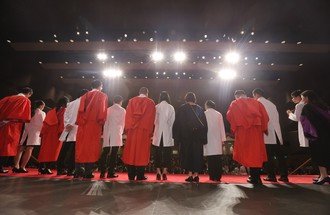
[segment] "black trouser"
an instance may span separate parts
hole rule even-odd
[[[163,144],[163,136],[162,136],[160,141],[160,145],[158,146],[154,146],[155,154],[154,160],[156,169],[157,168],[167,168],[170,166],[171,162],[172,147],[164,147]]]
[[[117,159],[117,155],[119,148],[119,146],[115,146],[113,147],[105,147],[103,148],[101,156],[99,166],[100,164],[100,169],[101,173],[105,173],[107,170],[108,168],[108,174],[114,174],[115,172],[116,163]]]
[[[57,169],[58,171],[62,171],[65,169],[66,169],[70,172],[74,170],[75,168],[75,143],[74,141],[70,141],[68,142],[64,142],[61,149],[57,162]]]
[[[8,160],[9,157],[5,156],[0,156],[0,170],[3,170],[3,168],[6,164]]]
[[[214,155],[210,156],[207,156],[208,170],[209,176],[211,181],[212,180],[220,180],[222,175],[222,164],[221,155]]]
[[[137,180],[144,178],[145,167],[143,166],[139,166],[127,165],[128,176],[129,180],[134,180],[136,176],[137,178]]]
[[[261,168],[258,168],[250,167],[250,171],[249,169],[250,175],[252,180],[256,181],[260,180],[260,178]]]
[[[266,171],[269,178],[274,178],[276,177],[275,170],[275,164],[274,166],[275,160],[275,156],[278,161],[279,171],[281,177],[286,177],[288,176],[287,163],[285,155],[283,150],[283,146],[282,146],[278,144],[266,144],[266,146],[268,161],[264,163],[264,165],[265,171]]]
[[[77,173],[81,171],[83,168],[83,171],[84,175],[88,175],[93,173],[95,163],[93,162],[91,163],[75,163],[75,170]]]
[[[51,167],[52,162],[40,162],[39,165],[39,170],[44,169],[50,169]]]

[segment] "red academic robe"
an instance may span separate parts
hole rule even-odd
[[[43,123],[42,129],[40,134],[41,138],[41,146],[38,158],[39,163],[40,162],[53,162],[57,161],[62,146],[62,142],[58,140],[60,136],[64,129],[64,116],[65,108],[60,108],[57,112],[56,109],[54,109],[50,110],[47,114],[45,119]]]
[[[247,167],[251,167],[260,168],[267,159],[267,157],[263,134],[267,129],[269,118],[267,113],[263,105],[259,102],[251,98],[240,98],[240,99],[233,101],[230,106],[227,113],[227,118],[231,125],[231,129],[235,135],[234,149],[233,154],[233,159],[243,165]]]
[[[93,90],[88,92],[84,95],[81,98],[76,124],[78,125],[76,144],[75,161],[78,163],[92,163],[98,161],[100,153],[102,147],[101,142],[102,129],[107,117],[107,108],[108,100],[107,95],[100,91],[96,90]]]
[[[135,97],[130,99],[126,110],[125,127],[127,134],[126,145],[125,143],[122,159],[125,164],[136,166],[144,166],[148,165],[150,158],[151,139],[153,132],[153,127],[155,118],[155,114],[156,110],[154,101],[146,97]]]
[[[4,98],[0,100],[0,123],[3,121],[11,121],[3,125],[0,125],[0,156],[16,156],[18,150],[19,142],[20,137],[22,128],[24,122],[29,122],[31,118],[31,103],[29,99],[23,95],[19,94],[20,95],[9,96]]]

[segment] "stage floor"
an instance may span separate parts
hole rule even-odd
[[[181,175],[168,175],[172,183],[128,182],[124,180],[113,181],[103,180],[70,180],[65,177],[45,177],[11,174],[0,178],[0,214],[73,214],[77,215],[94,214],[139,214],[143,215],[160,214],[249,214],[257,215],[294,214],[329,214],[330,208],[330,185],[319,186],[310,184],[310,180],[312,176],[308,176],[308,184],[287,184],[273,183],[255,187],[245,183],[246,176],[225,176],[224,181],[235,178],[240,182],[223,183],[219,184],[209,183],[190,184],[186,183],[175,183],[174,179],[185,178]],[[119,177],[127,176],[123,174]]]

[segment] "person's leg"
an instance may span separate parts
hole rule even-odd
[[[136,170],[135,166],[129,165],[125,166],[127,167],[128,175],[129,180],[135,180],[136,174]]]
[[[20,168],[20,164],[22,156],[25,150],[25,146],[20,146],[18,150],[17,154],[14,159],[14,169],[18,170]]]
[[[110,147],[103,147],[103,148],[100,159],[99,163],[101,175],[99,176],[104,179],[105,175],[107,168],[107,162],[110,149]]]
[[[208,168],[209,178],[210,180],[214,180],[216,179],[215,172],[216,167],[214,166],[216,166],[214,156],[206,156],[207,160]]]
[[[153,146],[155,154],[154,155],[154,159],[155,167],[157,171],[157,175],[156,179],[159,180],[160,180],[160,177],[162,173],[161,171],[162,153],[162,148],[161,146],[162,142],[162,138],[161,136],[161,141],[160,146]]]
[[[172,147],[163,147],[163,169],[162,176],[163,180],[167,180],[168,168],[172,167],[171,166],[172,160],[171,161],[172,151]]]
[[[72,176],[74,174],[75,164],[75,142],[73,141],[71,142],[67,142],[69,143],[69,147],[67,156],[68,156],[66,160],[67,160],[68,176]]]
[[[20,169],[24,171],[26,171],[26,166],[32,154],[34,147],[32,146],[27,146],[22,158],[21,167]]]
[[[147,178],[145,175],[145,167],[143,166],[137,166],[136,169],[137,180],[146,180]]]
[[[117,160],[118,154],[119,146],[114,146],[112,147],[111,148],[110,157],[109,157],[107,166],[109,167],[108,172],[108,179],[109,177],[112,178],[116,178],[119,176],[115,174],[115,168],[117,164]]]
[[[94,163],[85,163],[85,171],[84,178],[92,178],[94,177],[93,172]]]
[[[286,154],[285,154],[283,146],[278,144],[276,147],[276,156],[278,161],[280,176],[279,180],[282,181],[288,182],[288,176],[287,159]]]
[[[267,156],[268,160],[264,163],[265,171],[266,169],[267,177],[263,180],[267,181],[271,181],[275,182],[277,181],[275,173],[274,164],[274,160],[276,145],[274,144],[265,144],[266,146]]]
[[[8,170],[3,169],[3,168],[7,161],[8,157],[2,156],[0,156],[0,173],[8,173]]]
[[[83,177],[85,172],[84,164],[82,163],[75,163],[74,179],[75,178]]]
[[[208,159],[210,175],[210,179],[216,181],[220,181],[222,172],[222,168],[221,155],[214,155],[212,156],[208,156],[209,159]],[[209,162],[210,160],[210,164]]]
[[[249,183],[256,184],[260,184],[262,183],[260,177],[260,170],[262,169],[258,168],[250,167],[250,178],[248,180]]]
[[[61,150],[57,160],[57,175],[63,175],[68,173],[65,170],[65,159],[66,159],[69,147],[69,144],[66,142],[64,142],[61,148]]]

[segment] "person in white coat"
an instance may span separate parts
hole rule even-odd
[[[157,170],[156,180],[167,180],[168,168],[171,163],[172,148],[174,145],[174,140],[172,136],[172,132],[173,124],[175,120],[175,112],[174,108],[170,103],[170,95],[165,91],[161,91],[159,98],[159,102],[156,106],[155,127],[154,131],[152,144],[154,148],[154,160],[155,166]]]
[[[64,113],[64,128],[65,128],[60,137],[59,140],[63,142],[63,143],[57,162],[57,175],[64,175],[73,176],[75,169],[75,148],[76,138],[78,127],[75,123],[77,118],[78,111],[80,104],[80,97],[89,91],[84,89],[81,90],[78,98],[68,103],[66,109]]]
[[[107,109],[107,118],[103,130],[103,148],[100,160],[100,172],[101,170],[100,178],[105,178],[105,174],[107,170],[107,178],[115,178],[119,176],[115,174],[115,169],[117,158],[117,154],[119,149],[123,144],[122,136],[124,131],[125,121],[126,110],[122,107],[123,97],[118,95],[114,97],[114,104]]]
[[[305,104],[302,100],[301,95],[302,91],[300,90],[296,90],[291,93],[291,95],[292,101],[296,104],[294,112],[290,110],[287,110],[288,117],[290,120],[298,122],[298,138],[300,146],[301,147],[309,147],[309,143],[308,139],[304,136],[303,128],[301,123],[300,118],[302,111],[303,108]]]
[[[14,159],[14,168],[11,170],[15,173],[27,173],[26,166],[32,154],[33,150],[35,146],[40,146],[41,138],[40,139],[40,134],[44,119],[45,119],[46,115],[46,114],[43,110],[45,106],[45,103],[41,100],[37,100],[39,101],[35,101],[31,120],[29,123],[25,123],[25,127],[21,138],[19,150],[17,154]]]
[[[223,154],[222,147],[226,139],[226,135],[224,126],[223,117],[221,113],[215,110],[216,105],[213,101],[209,100],[205,102],[205,112],[208,130],[207,135],[207,143],[204,147],[204,156],[206,156],[207,160],[208,167],[209,179],[213,181],[221,181],[222,171],[222,166],[221,155]]]
[[[288,182],[288,174],[286,157],[284,153],[283,146],[283,141],[280,123],[279,118],[279,114],[276,106],[272,102],[268,100],[264,97],[265,93],[262,89],[255,88],[252,93],[254,98],[258,101],[263,104],[269,117],[268,128],[268,135],[264,134],[264,139],[266,146],[268,161],[263,164],[267,173],[267,177],[263,179],[266,181],[277,182],[274,165],[275,161],[275,157],[277,158],[279,167],[280,176],[279,181]]]

